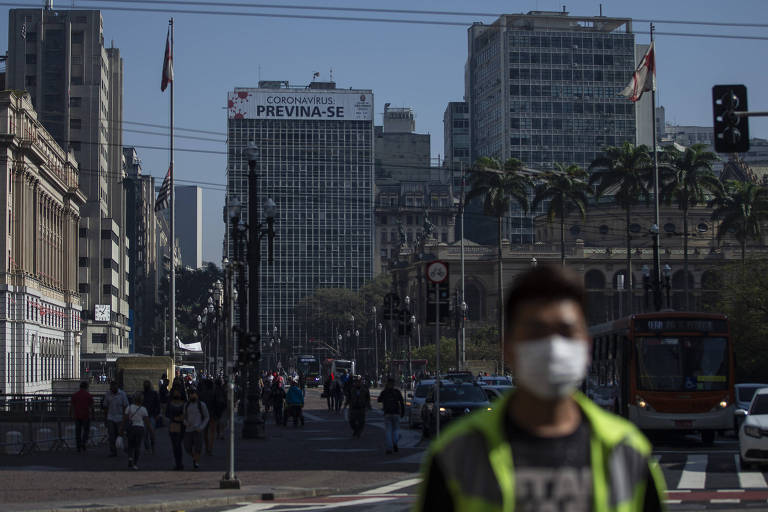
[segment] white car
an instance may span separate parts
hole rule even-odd
[[[409,392],[407,393],[406,404],[408,411],[408,424],[411,429],[421,424],[421,409],[425,402],[428,391],[434,386],[436,380],[430,379],[426,380],[423,380],[418,383],[413,393]]]
[[[512,386],[513,384],[512,380],[508,377],[504,376],[483,376],[477,378],[477,383],[482,386]]]
[[[743,413],[739,413],[738,410],[748,410],[752,399],[756,391],[761,388],[768,387],[768,384],[752,383],[739,383],[734,386],[735,396],[735,403],[734,430],[737,435],[742,422],[745,417]]]
[[[738,432],[740,459],[742,468],[748,468],[752,463],[763,464],[768,464],[768,388],[761,388],[755,392],[748,410],[740,414],[746,417]]]

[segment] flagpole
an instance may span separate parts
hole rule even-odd
[[[651,95],[652,113],[651,111],[653,131],[652,136],[654,168],[654,223],[655,229],[650,230],[654,240],[653,249],[653,274],[654,284],[653,289],[655,310],[657,311],[661,309],[660,238],[659,225],[660,227],[659,210],[659,175],[658,162],[657,139],[657,131],[655,111],[656,106],[655,55],[655,48],[653,54],[652,82]],[[650,22],[650,40],[652,48],[654,41],[654,25]]]
[[[172,359],[175,366],[176,363],[176,334],[175,311],[176,302],[175,291],[175,198],[174,171],[174,84],[175,80],[170,80],[170,163],[169,182],[170,188],[169,193],[170,223],[170,313],[170,332],[172,351]],[[170,29],[170,44],[171,66],[173,65],[174,31],[174,21],[171,17],[169,21]]]

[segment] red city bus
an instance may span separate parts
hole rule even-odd
[[[704,443],[712,443],[716,432],[733,428],[734,408],[734,369],[733,344],[729,334],[727,317],[719,314],[678,312],[670,311],[635,315],[591,327],[590,332],[593,339],[592,362],[585,385],[588,396],[601,406],[627,418],[643,430],[700,431]]]

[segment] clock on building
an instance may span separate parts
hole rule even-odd
[[[111,305],[102,305],[96,304],[94,310],[94,320],[97,321],[109,322],[111,314]]]

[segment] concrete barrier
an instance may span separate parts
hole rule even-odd
[[[43,451],[49,451],[54,447],[57,437],[54,429],[45,427],[37,429],[35,442],[38,450]]]
[[[10,454],[15,455],[21,453],[23,446],[23,437],[21,432],[17,431],[6,431],[4,438],[4,443],[3,448],[5,454]]]

